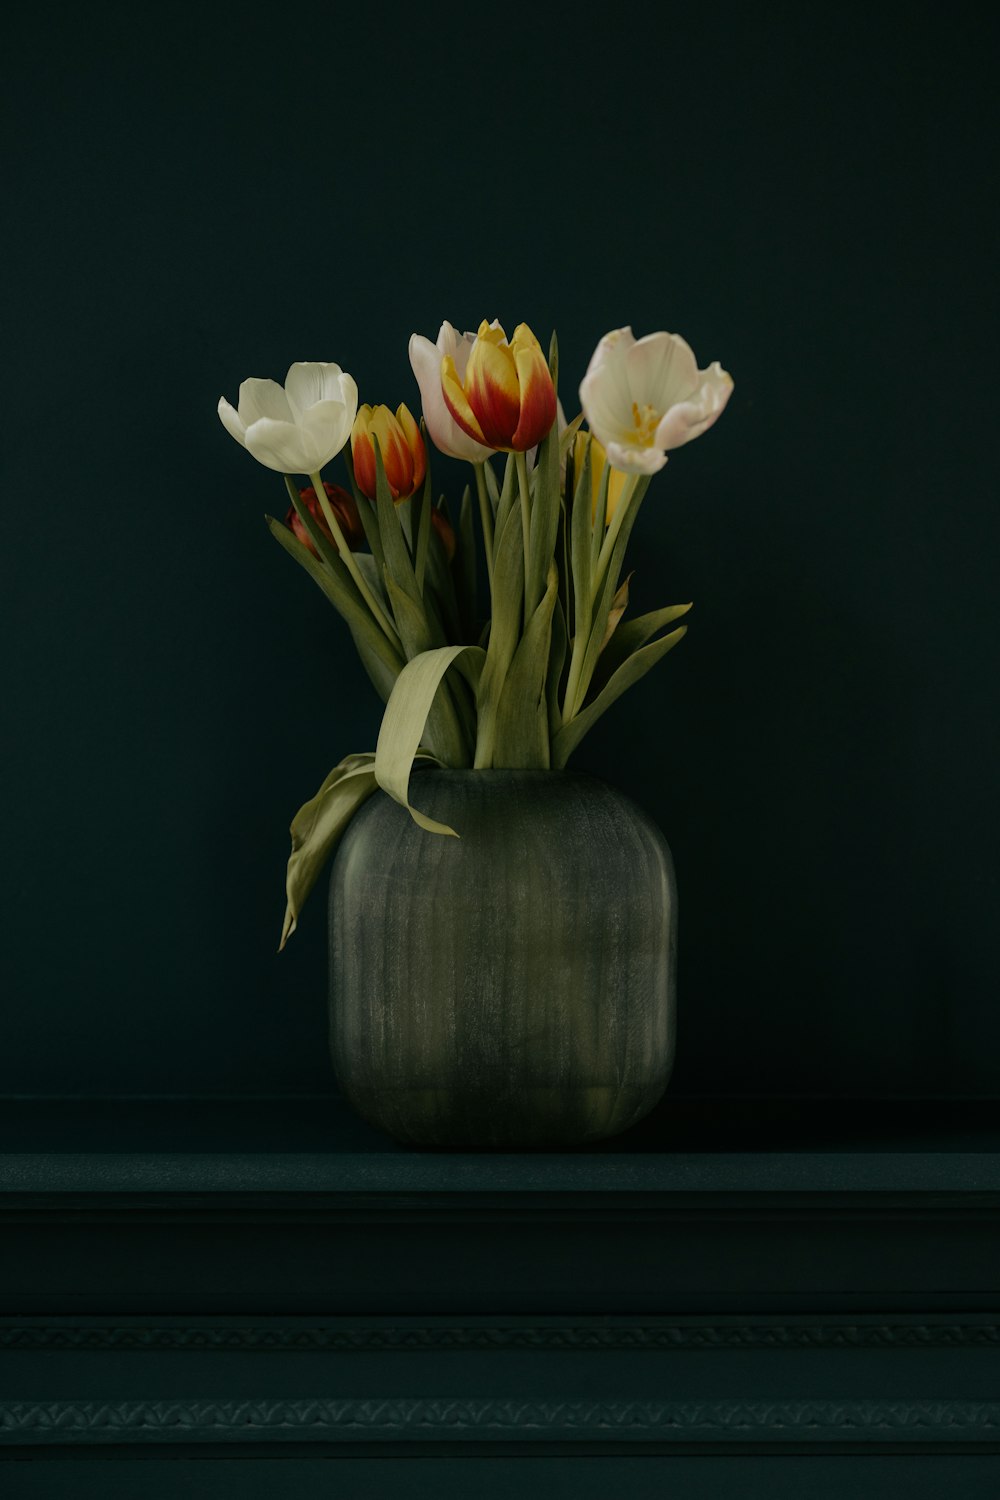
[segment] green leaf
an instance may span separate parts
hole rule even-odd
[[[351,631],[352,640],[367,674],[382,702],[387,702],[403,664],[390,668],[372,651],[367,641]]]
[[[428,551],[432,526],[432,500],[430,468],[428,464],[420,504],[415,560],[415,574],[418,590],[424,595]]]
[[[603,646],[608,638],[608,624],[618,589],[618,585],[627,545],[648,485],[648,478],[639,483],[621,523],[593,611],[593,618],[580,677],[580,698],[585,695],[594,673]],[[606,495],[610,470],[606,468],[602,484],[602,494]]]
[[[463,652],[481,663],[485,655],[479,647],[457,645],[433,649],[411,660],[402,671],[387,705],[380,730],[375,758],[375,776],[379,786],[409,811],[416,822],[427,831],[457,837],[454,830],[427,817],[411,806],[408,794],[410,773],[425,727],[429,713],[446,672]]]
[[[446,639],[457,641],[462,638],[462,626],[459,614],[454,578],[442,542],[436,531],[432,529],[428,546],[427,567],[424,591],[424,599],[429,609],[436,609],[438,617],[442,620]]]
[[[444,683],[428,714],[426,732],[428,748],[444,765],[457,766],[467,763],[469,756],[469,742],[475,735],[467,737],[448,684]],[[408,660],[412,660],[430,650],[446,644],[443,638],[435,635],[423,607],[418,605],[396,584],[387,571],[386,582],[393,611]]]
[[[477,590],[476,569],[477,559],[472,500],[470,487],[466,486],[462,494],[457,532],[457,548],[452,567],[464,639],[471,640],[476,635],[477,609]]]
[[[493,764],[500,767],[548,769],[550,760],[549,739],[549,709],[546,689],[549,671],[553,613],[558,597],[558,570],[551,564],[545,596],[533,613],[508,670],[499,702]]]
[[[431,626],[422,604],[417,602],[394,580],[387,564],[384,576],[385,589],[407,660],[410,660],[437,645],[444,644],[443,640],[434,640]]]
[[[509,453],[507,457],[502,485],[497,503],[495,531],[495,535],[499,536],[505,525],[510,511],[518,502],[519,497],[517,484],[516,467],[513,454]]]
[[[526,617],[531,617],[538,605],[546,587],[549,570],[554,554],[559,526],[561,497],[560,492],[559,439],[555,422],[539,448],[533,477],[533,489],[526,585]]]
[[[562,432],[559,439],[560,459],[561,464],[567,459],[576,436],[582,425],[584,417],[582,412],[571,421]]]
[[[488,458],[483,464],[483,469],[494,518],[496,517],[500,496],[500,491],[498,486],[495,472]]]
[[[591,572],[595,575],[600,553],[606,534],[608,523],[607,509],[611,474],[611,469],[605,460],[600,481],[596,509],[588,496],[588,514],[593,513],[591,536]]]
[[[408,546],[403,532],[402,521],[392,497],[385,471],[384,464],[378,439],[372,436],[376,467],[377,515],[386,568],[397,585],[419,605],[421,598]]]
[[[286,909],[279,948],[280,952],[296,929],[303,905],[324,866],[334,850],[352,816],[377,786],[374,768],[375,755],[369,754],[348,756],[328,775],[317,794],[298,811],[291,824],[291,851],[286,872]]]
[[[396,676],[402,669],[403,661],[373,618],[346,569],[334,551],[335,568],[329,558],[322,562],[310,552],[286,526],[273,517],[265,516],[270,532],[279,543],[309,575],[345,620],[356,640],[363,640],[371,654]],[[315,533],[329,549],[330,544],[317,526]],[[304,517],[312,518],[303,506]]]
[[[565,614],[561,600],[557,600],[552,622],[552,631],[547,688],[547,699],[550,741],[561,725],[560,693],[562,677],[568,651],[568,637]]]
[[[627,608],[629,599],[629,585],[632,574],[629,574],[614,595],[609,612],[604,634],[599,647],[599,652],[603,653],[606,649],[616,630]]]
[[[621,624],[601,654],[593,681],[598,688],[606,682],[622,662],[653,638],[661,629],[687,613],[693,606],[689,603],[662,608]]]
[[[574,638],[588,639],[592,621],[591,592],[592,562],[592,527],[591,523],[592,465],[591,443],[587,442],[575,490],[570,521],[570,546],[574,603]]]
[[[642,678],[686,633],[687,627],[681,626],[670,634],[642,648],[629,657],[615,672],[600,694],[556,734],[552,746],[554,768],[562,768],[579,743],[597,720],[627,689]]]
[[[492,766],[497,714],[504,681],[520,636],[524,570],[521,518],[517,508],[510,506],[502,531],[497,536],[494,560],[493,611],[485,663],[479,688],[479,721],[475,765],[479,768]]]

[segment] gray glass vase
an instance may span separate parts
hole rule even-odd
[[[670,850],[658,828],[626,796],[592,777],[570,771],[426,770],[412,776],[410,801],[422,811],[457,830],[458,839],[425,832],[389,797],[378,791],[352,819],[334,860],[329,895],[331,1049],[338,1086],[362,1116],[405,1144],[433,1147],[512,1149],[569,1146],[616,1135],[642,1118],[662,1096],[672,1067],[675,1037],[676,891]]]

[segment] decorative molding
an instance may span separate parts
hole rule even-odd
[[[0,1436],[25,1441],[273,1438],[340,1440],[356,1438],[545,1438],[555,1441],[577,1438],[676,1439],[808,1440],[814,1438],[854,1441],[881,1436],[902,1441],[991,1440],[1000,1429],[1000,1402],[952,1401],[746,1401],[696,1402],[391,1398],[358,1400],[127,1401],[117,1402],[20,1402],[0,1404]]]
[[[860,1321],[800,1324],[775,1321],[738,1324],[681,1324],[647,1323],[608,1325],[581,1322],[568,1325],[365,1324],[300,1326],[259,1324],[236,1326],[209,1324],[191,1326],[0,1324],[0,1351],[185,1352],[425,1352],[518,1349],[545,1351],[704,1351],[741,1349],[1000,1348],[1000,1323]]]

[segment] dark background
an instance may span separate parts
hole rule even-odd
[[[284,512],[282,481],[237,449],[214,412],[248,374],[282,377],[293,359],[336,359],[357,376],[363,399],[417,402],[406,353],[408,334],[493,317],[560,332],[566,408],[598,336],[618,324],[683,332],[703,365],[718,357],[737,382],[728,411],[711,435],[673,456],[648,499],[633,548],[636,609],[694,598],[689,637],[588,738],[575,761],[627,789],[660,822],[675,852],[681,896],[679,1092],[998,1093],[996,506],[993,405],[997,326],[994,116],[996,22],[985,6],[450,7],[124,7],[31,7],[7,26],[1,97],[7,125],[3,608],[6,814],[0,1089],[9,1092],[319,1092],[331,1086],[325,1039],[325,919],[317,896],[288,952],[277,957],[289,817],[344,753],[374,748],[380,708],[334,612],[266,534],[263,511]]]

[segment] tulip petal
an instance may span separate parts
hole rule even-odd
[[[608,393],[609,399],[617,406],[629,408],[632,399],[628,378],[626,362],[628,352],[636,342],[630,325],[611,331],[600,340],[590,360],[585,378],[600,371],[602,376],[601,384]]]
[[[418,423],[404,403],[399,406],[396,415],[412,457],[413,463],[413,471],[411,485],[411,493],[418,491],[423,484],[426,473],[426,449]]]
[[[643,447],[611,441],[606,444],[607,456],[612,468],[628,473],[651,475],[659,471],[667,462],[666,453],[655,447]]]
[[[263,418],[281,422],[289,422],[295,419],[283,387],[273,380],[267,379],[250,378],[241,383],[239,394],[238,409],[240,418],[246,428]]]
[[[291,365],[286,376],[285,391],[294,414],[300,415],[321,401],[342,400],[341,385],[342,370],[338,363],[298,362]]]
[[[514,357],[511,347],[494,336],[502,332],[485,325],[480,331],[470,356],[464,384],[469,405],[474,413],[486,443],[494,448],[510,448],[520,419],[521,395]]]
[[[476,463],[485,461],[492,451],[470,436],[459,426],[449,411],[442,389],[442,358],[451,355],[457,372],[457,384],[459,389],[471,346],[458,336],[450,324],[443,323],[439,334],[437,347],[422,335],[412,334],[409,344],[409,357],[419,388],[424,419],[431,439],[438,449],[449,456]]]
[[[372,440],[377,439],[382,456],[387,479],[393,500],[411,495],[413,487],[413,456],[397,419],[385,405],[374,408],[370,429]]]
[[[218,405],[218,414],[226,429],[241,445],[245,446],[245,426],[237,412],[225,398],[220,398]]]
[[[316,459],[314,467],[309,472],[315,472],[341,452],[349,438],[353,415],[339,399],[320,401],[306,410],[300,419],[299,426],[307,443],[311,445]]]
[[[537,445],[550,430],[556,418],[557,410],[555,390],[546,359],[536,338],[522,325],[516,330],[512,345],[520,397],[520,410],[518,424],[509,444],[516,451],[524,451]]]
[[[245,443],[247,449],[256,459],[267,467],[282,473],[293,474],[308,474],[314,471],[311,448],[304,440],[302,428],[292,421],[280,421],[264,416],[247,428]]]
[[[631,427],[629,407],[616,408],[612,399],[611,392],[599,369],[584,376],[579,389],[581,406],[591,431],[603,445],[623,436]]]
[[[464,389],[458,378],[454,360],[448,355],[441,360],[440,373],[440,382],[443,398],[449,413],[462,432],[479,444],[484,444],[485,440],[483,431],[475,414],[470,405]]]
[[[647,405],[662,413],[678,402],[688,399],[698,387],[697,363],[690,347],[681,336],[659,332],[640,338],[626,351],[624,359],[631,400],[641,407]]]
[[[733,388],[732,379],[716,361],[707,371],[698,372],[699,387],[688,401],[676,403],[665,414],[658,425],[655,437],[657,447],[667,450],[679,447],[699,436],[715,423],[725,407]]]
[[[367,429],[356,426],[352,435],[352,455],[355,480],[362,493],[370,500],[374,500],[376,493],[376,470],[373,445]]]

